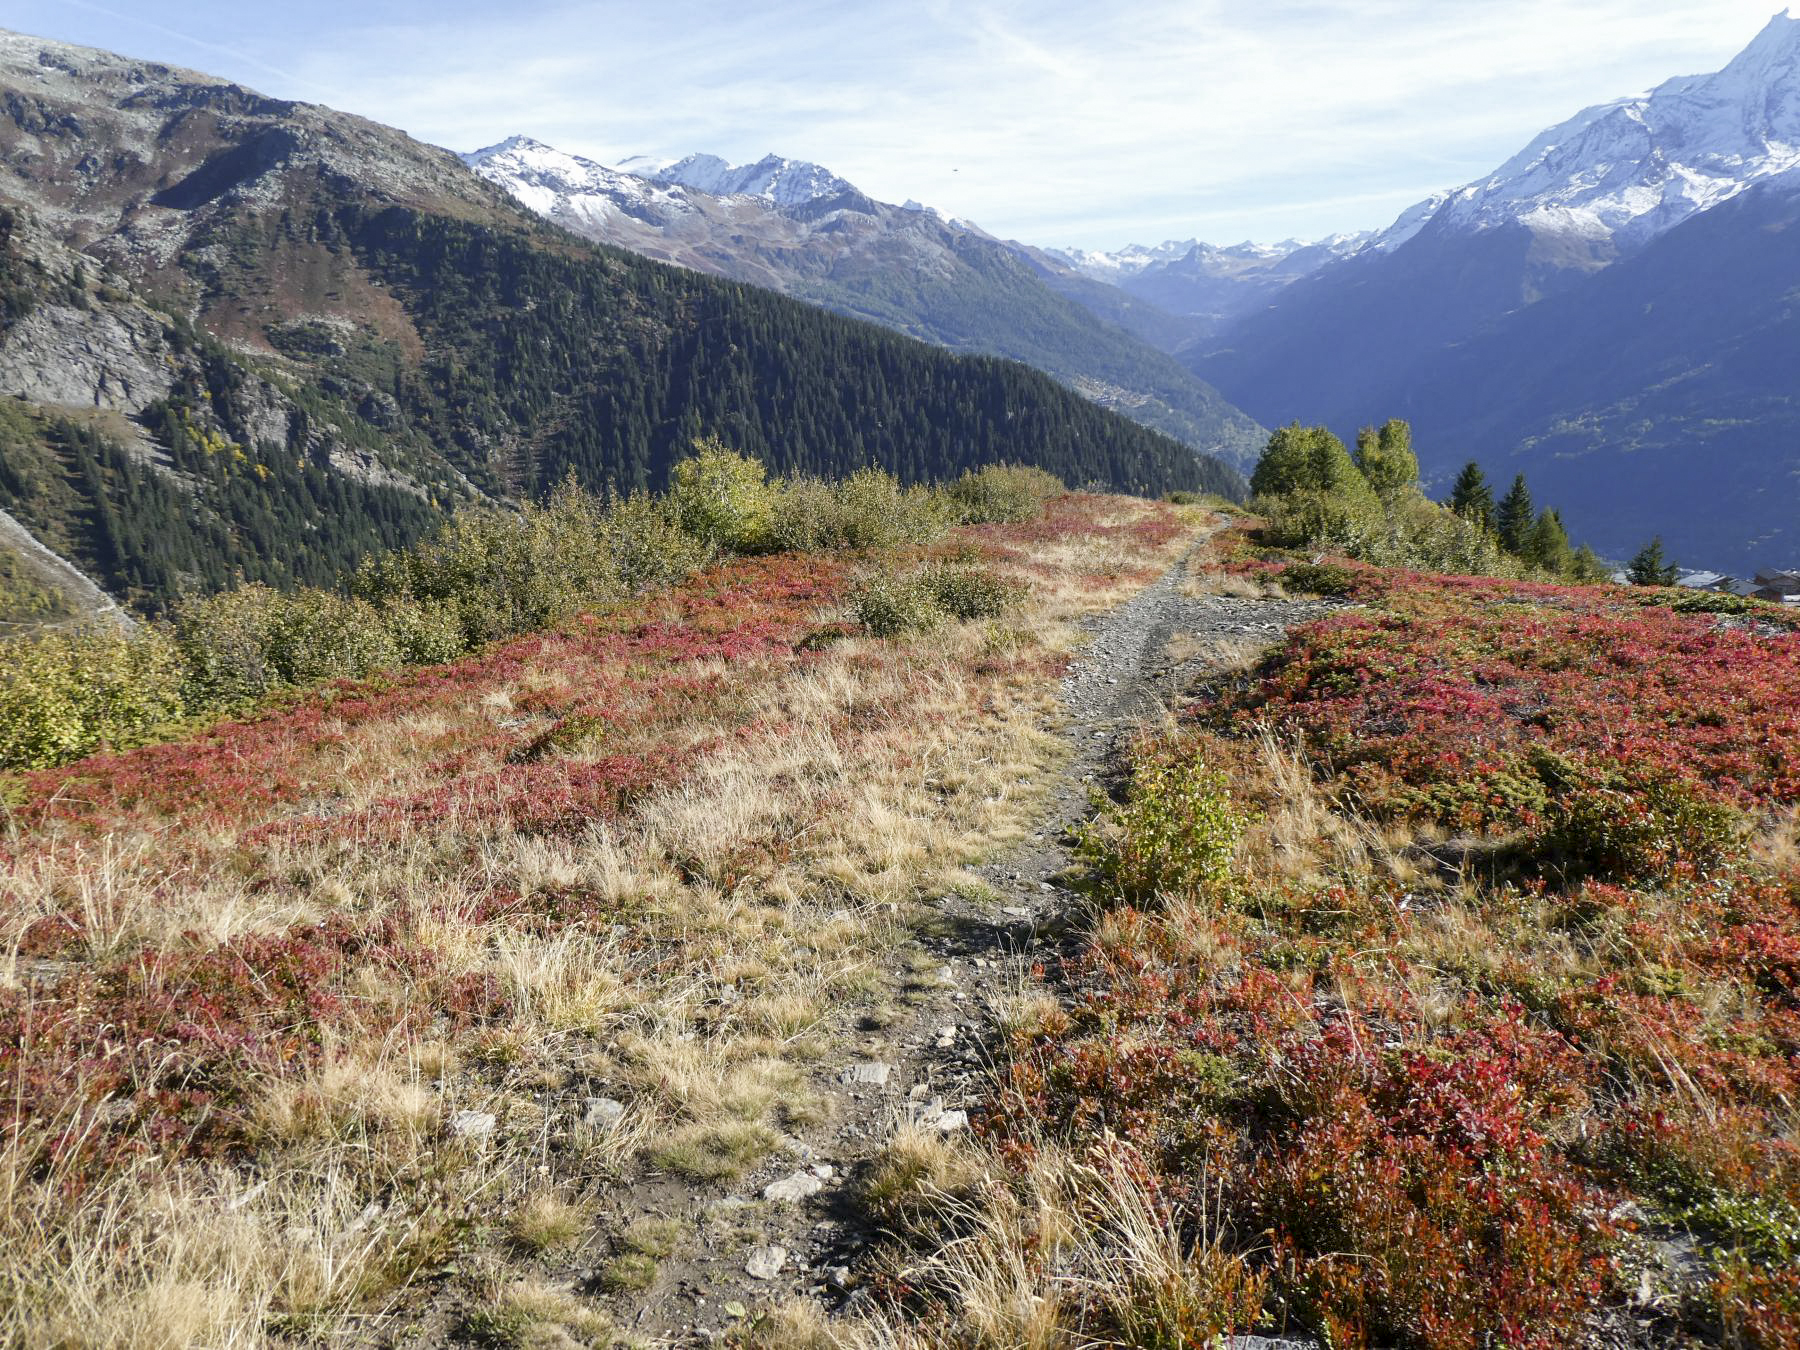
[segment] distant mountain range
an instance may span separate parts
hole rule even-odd
[[[612,169],[519,135],[463,157],[476,172],[543,216],[585,237],[696,270],[768,288],[956,350],[1007,357],[1036,366],[1095,401],[1206,453],[1244,466],[1253,460],[1267,433],[1164,351],[1130,328],[1131,298],[1085,279],[1066,265],[919,206],[880,203],[819,165],[772,156],[738,167],[710,155],[693,155],[670,164],[637,159]],[[1160,314],[1149,320],[1154,335],[1181,341],[1194,332]]]
[[[478,172],[531,208],[580,234],[716,275],[747,281],[955,348],[1015,356],[1147,424],[1245,466],[1260,447],[1263,427],[1297,419],[1326,422],[1344,435],[1395,414],[1412,419],[1428,480],[1441,486],[1471,456],[1502,480],[1521,470],[1597,549],[1624,557],[1657,532],[1681,559],[1742,570],[1800,557],[1800,394],[1778,353],[1800,351],[1791,313],[1800,254],[1786,220],[1800,185],[1800,21],[1782,14],[1720,73],[1672,79],[1649,93],[1592,107],[1548,130],[1485,178],[1416,203],[1384,230],[1306,241],[1218,246],[1193,238],[1104,252],[1023,245],[919,206],[879,204],[828,168],[773,156],[739,167],[709,154],[605,167],[519,137],[466,157]]]
[[[695,435],[718,434],[790,472],[877,462],[916,478],[991,459],[1035,460],[1076,480],[1143,490],[1238,486],[1271,424],[1321,420],[1343,433],[1396,414],[1411,419],[1428,482],[1441,486],[1470,457],[1502,481],[1518,470],[1601,552],[1623,557],[1657,532],[1680,561],[1742,571],[1800,560],[1800,229],[1800,20],[1778,15],[1727,68],[1579,112],[1478,181],[1430,197],[1375,234],[1222,247],[1191,239],[1106,253],[1030,246],[918,205],[879,203],[821,165],[771,156],[744,166],[706,155],[605,167],[520,136],[461,158],[348,114],[271,98],[202,74],[0,33],[0,395],[0,593],[17,577],[20,612],[78,594],[6,542],[22,529],[119,598],[153,608],[181,589],[235,578],[325,580],[364,550],[413,537],[457,502],[530,496],[570,473],[589,485],[652,486]]]
[[[590,243],[543,221],[447,153],[355,116],[269,97],[205,75],[15,34],[0,33],[0,396],[0,567],[0,621],[81,603],[65,572],[18,541],[15,525],[113,595],[145,609],[236,579],[327,582],[367,550],[410,540],[459,502],[533,497],[570,475],[589,487],[654,488],[697,436],[716,435],[784,472],[833,473],[877,463],[913,481],[996,461],[1039,463],[1073,482],[1148,492],[1242,484],[1233,471],[1016,363],[953,353],[768,292]],[[780,166],[757,166],[756,185],[800,198],[822,186]],[[657,187],[645,199],[678,203],[689,190]],[[1198,390],[1201,382],[1171,362],[1172,380]],[[682,173],[719,173],[696,159]]]
[[[1304,276],[1183,354],[1192,366],[1260,421],[1319,420],[1345,431],[1392,414],[1411,418],[1427,471],[1444,481],[1464,459],[1481,458],[1495,477],[1523,471],[1599,549],[1623,556],[1658,532],[1682,560],[1742,570],[1800,557],[1800,320],[1800,232],[1793,229],[1800,189],[1800,20],[1780,15],[1720,73],[1669,80],[1650,93],[1588,109],[1542,135],[1489,176],[1412,208],[1393,229]]]
[[[1317,242],[1288,240],[1274,246],[1249,242],[1223,248],[1197,240],[1168,241],[1154,247],[1132,246],[1114,253],[1061,249],[1051,254],[1087,278],[1109,284],[1184,321],[1176,342],[1183,347],[1216,334],[1298,280],[1366,246],[1376,236],[1365,233],[1333,236]]]

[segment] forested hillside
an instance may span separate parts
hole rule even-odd
[[[1004,461],[1039,465],[1071,483],[1144,493],[1239,486],[1236,474],[1009,361],[961,357],[789,299],[599,247],[537,220],[446,153],[347,114],[271,99],[194,74],[15,35],[0,35],[0,78],[18,94],[0,107],[0,305],[0,392],[15,398],[0,434],[0,506],[118,596],[154,612],[184,590],[212,590],[233,579],[324,583],[367,551],[407,543],[460,501],[529,499],[570,475],[586,487],[627,492],[663,486],[669,466],[700,437],[715,437],[785,474],[882,466],[908,481],[950,478],[971,465]]]
[[[804,306],[774,294],[590,245],[573,254],[545,248],[540,238],[395,208],[374,213],[351,207],[333,219],[361,266],[405,303],[432,354],[401,396],[409,417],[448,424],[458,444],[511,444],[506,464],[467,462],[470,474],[511,472],[517,481],[492,486],[541,491],[571,471],[586,485],[633,489],[661,485],[669,465],[701,434],[719,435],[780,473],[815,472],[878,464],[908,481],[941,479],[977,463],[1028,460],[1069,481],[1151,493],[1197,485],[1229,491],[1233,476],[1172,442],[1075,397],[1035,370],[991,358],[954,359],[929,346]]]
[[[690,183],[669,174],[648,181],[520,136],[463,157],[481,175],[542,216],[588,239],[709,274],[764,287],[958,351],[1024,361],[1123,415],[1232,463],[1250,463],[1266,432],[1172,358],[1137,331],[1149,309],[1114,289],[1092,284],[1041,252],[997,240],[965,221],[946,220],[933,210],[882,204],[816,165],[786,165],[812,185],[789,198],[746,194],[761,181],[752,173],[721,176],[710,162]]]

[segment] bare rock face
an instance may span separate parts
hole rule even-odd
[[[0,336],[0,393],[17,395],[42,404],[76,408],[97,408],[134,416],[170,390],[170,370],[164,363],[160,323],[146,311],[124,306],[95,306],[85,309],[42,304]]]
[[[204,242],[208,225],[241,207],[274,206],[307,182],[334,175],[356,181],[386,200],[422,206],[454,204],[477,215],[492,212],[502,199],[463,170],[456,157],[364,119],[261,95],[224,80],[104,52],[0,30],[0,161],[0,194],[29,207],[58,236],[136,276],[167,266],[185,249]]]
[[[285,446],[289,443],[292,424],[292,404],[274,385],[260,378],[247,381],[234,399],[245,440],[255,446],[270,445]]]

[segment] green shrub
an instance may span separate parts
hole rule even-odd
[[[1693,590],[1676,592],[1658,590],[1641,597],[1642,604],[1666,606],[1678,613],[1712,613],[1730,615],[1740,615],[1750,612],[1755,604],[1749,598],[1731,593]]]
[[[920,583],[936,607],[958,621],[998,618],[1016,605],[1026,589],[1021,583],[998,574],[989,568],[969,565],[936,565],[921,574]]]
[[[1338,564],[1297,562],[1286,565],[1279,578],[1284,589],[1290,592],[1335,597],[1349,596],[1356,591],[1357,575],[1348,568]]]
[[[929,630],[939,625],[944,616],[931,593],[917,578],[876,575],[864,579],[852,593],[851,603],[858,622],[873,636],[884,638]]]
[[[1527,566],[1504,550],[1491,532],[1413,490],[1400,490],[1384,502],[1367,493],[1341,497],[1318,491],[1302,491],[1261,499],[1256,506],[1265,519],[1263,541],[1278,547],[1331,550],[1372,565],[1435,572],[1520,578],[1528,574]]]
[[[1140,759],[1135,768],[1125,804],[1110,807],[1080,836],[1079,851],[1129,899],[1140,900],[1171,894],[1193,895],[1230,890],[1237,845],[1250,821],[1232,799],[1228,776],[1180,753],[1167,751]]]
[[[711,560],[711,550],[704,542],[684,530],[664,500],[641,494],[612,501],[602,523],[604,546],[609,559],[612,583],[625,593],[633,595],[680,581]]]
[[[942,532],[948,512],[940,495],[919,487],[903,489],[891,475],[876,469],[863,469],[837,484],[804,478],[783,483],[777,488],[771,507],[768,547],[780,551],[819,551],[835,549],[885,549],[928,540]]]
[[[431,665],[451,661],[466,650],[462,623],[456,610],[443,602],[432,601],[396,600],[380,609],[381,620],[389,632],[400,661],[409,665]]]
[[[182,667],[178,652],[163,630],[145,629],[128,635],[112,633],[56,634],[9,640],[0,646],[0,769],[32,769],[50,767],[89,753],[103,745],[127,745],[146,737],[157,725],[178,718],[184,712]]]
[[[1315,494],[1328,500],[1367,505],[1373,503],[1376,495],[1343,442],[1323,426],[1305,427],[1296,422],[1273,431],[1250,480],[1253,492],[1259,496]]]
[[[287,594],[254,584],[178,606],[174,623],[175,639],[186,667],[185,688],[188,705],[196,710],[228,707],[251,701],[281,687],[310,685],[338,678],[358,678],[400,664],[404,657],[400,642],[381,611],[367,601],[310,588]],[[439,607],[435,625],[428,608],[411,603],[406,622],[409,637],[428,652],[453,645],[441,631],[446,613]]]
[[[1593,876],[1627,881],[1662,877],[1679,864],[1713,868],[1738,852],[1744,833],[1744,819],[1737,810],[1706,795],[1695,785],[1666,772],[1634,770],[1625,766],[1580,762],[1547,749],[1537,749],[1531,756],[1532,767],[1545,784],[1548,796],[1544,823],[1532,844],[1533,853],[1553,858],[1570,876]]]
[[[1254,499],[1251,508],[1264,517],[1263,540],[1276,547],[1299,548],[1334,547],[1353,554],[1383,527],[1379,505],[1369,494],[1353,499],[1318,491],[1297,491]]]
[[[859,583],[851,597],[858,622],[874,636],[885,637],[928,630],[948,619],[963,621],[998,618],[1015,606],[1026,587],[981,565],[939,562],[905,575],[872,574]]]
[[[1020,523],[1034,519],[1040,514],[1046,501],[1067,490],[1065,484],[1053,474],[1038,468],[1019,465],[991,465],[965,473],[944,490],[961,523]]]
[[[786,481],[780,485],[772,505],[768,545],[776,552],[813,552],[837,547],[841,544],[840,512],[836,493],[832,485],[819,479],[803,478]]]
[[[878,469],[860,469],[835,486],[841,547],[878,550],[925,541],[939,533],[945,523],[937,495],[924,487],[902,489],[896,478]]]
[[[582,611],[616,601],[622,589],[615,559],[601,543],[608,523],[603,502],[565,483],[544,505],[529,504],[517,512],[485,507],[461,511],[416,546],[366,559],[350,582],[353,593],[382,607],[401,600],[441,603],[456,612],[467,646],[552,626]]]
[[[368,602],[317,589],[305,588],[281,597],[268,663],[282,685],[307,686],[336,679],[358,679],[399,664],[403,657],[385,617]]]
[[[708,546],[750,553],[767,548],[774,493],[761,463],[726,448],[714,439],[695,442],[695,454],[674,466],[668,500],[675,519],[685,531]]]

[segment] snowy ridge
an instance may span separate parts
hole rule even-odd
[[[517,134],[489,147],[460,156],[467,165],[538,213],[558,219],[604,220],[622,213],[665,224],[671,217],[698,209],[694,193],[713,199],[747,197],[779,210],[789,210],[821,199],[860,194],[853,185],[817,164],[770,155],[751,165],[735,166],[716,156],[696,153],[674,162],[634,155],[614,169]]]
[[[1391,250],[1432,219],[1451,229],[1479,230],[1518,220],[1539,233],[1573,235],[1631,249],[1761,182],[1800,170],[1800,21],[1785,11],[1775,17],[1740,55],[1716,74],[1674,78],[1643,94],[1588,108],[1540,135],[1488,177],[1411,208],[1379,242]]]
[[[1045,250],[1089,279],[1115,284],[1163,268],[1178,266],[1219,275],[1271,267],[1308,250],[1319,249],[1321,263],[1353,252],[1374,236],[1364,233],[1336,234],[1317,241],[1290,239],[1271,244],[1247,241],[1223,247],[1196,239],[1169,240],[1155,246],[1129,245],[1115,252],[1075,249]]]
[[[1223,248],[1194,238],[1104,251],[1069,248],[1047,252],[1086,277],[1116,285],[1174,270],[1224,277],[1275,268],[1292,258],[1295,275],[1364,250],[1394,252],[1430,224],[1471,232],[1519,221],[1537,233],[1578,237],[1627,251],[1757,184],[1792,174],[1800,185],[1800,20],[1786,10],[1774,17],[1744,51],[1717,74],[1673,78],[1645,93],[1590,107],[1543,133],[1486,178],[1415,203],[1384,230],[1270,244],[1243,243]]]
[[[858,192],[852,184],[819,165],[769,154],[752,165],[734,166],[714,155],[694,154],[643,175],[651,182],[687,187],[716,197],[747,196],[759,198],[781,208],[793,208],[818,199]]]
[[[683,189],[658,186],[638,176],[616,170],[554,148],[524,136],[513,136],[495,145],[459,157],[476,173],[506,190],[531,210],[552,219],[599,223],[622,214],[648,220],[690,213],[694,208]]]

